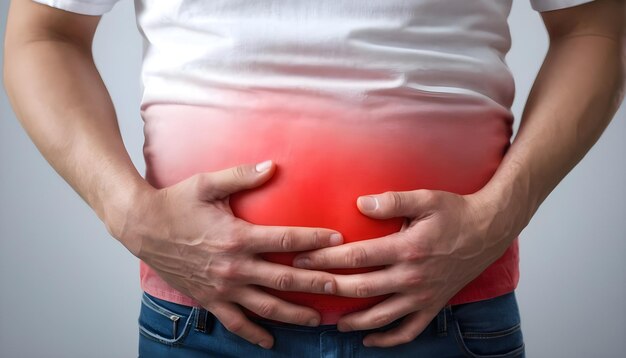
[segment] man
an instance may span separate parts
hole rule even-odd
[[[110,99],[91,58],[91,43],[100,15],[111,9],[115,1],[12,1],[7,27],[5,81],[14,110],[43,155],[99,215],[112,235],[142,260],[142,310],[140,316],[140,356],[211,356],[524,356],[524,347],[513,289],[517,286],[517,237],[544,199],[598,139],[623,98],[622,44],[624,3],[616,0],[531,0],[534,9],[540,11],[550,37],[550,48],[526,105],[518,135],[509,147],[513,84],[503,59],[510,44],[506,19],[512,2],[423,0],[405,1],[257,1],[137,1],[137,19],[146,43],[143,72],[142,116],[146,124],[146,179],[135,170],[123,146]],[[346,204],[358,205],[359,215]]]

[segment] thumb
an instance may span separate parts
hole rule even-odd
[[[270,178],[275,170],[275,166],[271,160],[267,160],[262,162],[254,164],[244,164],[218,171],[199,174],[197,185],[198,191],[201,199],[210,201],[224,198],[236,192],[256,187],[262,184]]]
[[[422,212],[426,212],[427,206],[432,195],[428,195],[431,191],[424,189],[409,191],[389,191],[375,195],[360,196],[357,200],[357,206],[362,213],[370,217],[378,219],[385,219],[397,217],[415,217],[420,216]]]

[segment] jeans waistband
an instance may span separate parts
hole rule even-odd
[[[425,330],[431,329],[438,336],[447,336],[449,324],[452,317],[451,305],[445,305],[433,319]],[[210,333],[212,327],[215,322],[216,317],[205,309],[201,307],[198,307],[195,313],[194,322],[194,329],[201,332]],[[319,332],[331,330],[337,330],[336,325],[323,325],[315,327],[301,326],[267,320],[262,318],[251,318],[257,323],[264,325],[277,326],[283,329],[287,329],[291,328],[299,330],[307,330],[313,332]],[[400,324],[404,317],[378,329],[386,330],[390,329]]]

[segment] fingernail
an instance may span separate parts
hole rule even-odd
[[[255,169],[258,172],[263,172],[269,169],[271,166],[272,161],[271,160],[267,160],[256,164]]]
[[[318,326],[319,324],[319,320],[315,318],[313,319],[311,319],[308,323],[309,326]]]
[[[330,244],[334,246],[334,245],[338,245],[342,243],[343,239],[342,240],[342,235],[337,233],[334,233],[330,235]]]
[[[269,342],[265,341],[262,341],[257,344],[263,348],[268,349],[272,348],[271,347],[271,346]]]
[[[372,344],[371,340],[365,339],[363,340],[363,344],[365,347],[369,347],[373,345]]]
[[[369,196],[362,196],[364,197],[359,197],[360,205],[364,210],[370,211],[374,211],[379,208],[379,204],[377,199],[375,197]]]
[[[334,293],[334,286],[332,282],[326,282],[324,285],[324,292],[330,294]]]
[[[306,258],[299,258],[294,261],[294,266],[300,267],[303,268],[308,267],[310,264],[310,259]]]

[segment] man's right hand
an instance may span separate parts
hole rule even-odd
[[[256,287],[262,286],[292,291],[324,292],[325,285],[334,293],[334,276],[328,273],[294,268],[264,261],[257,256],[257,252],[298,251],[330,246],[331,229],[259,226],[234,217],[227,198],[231,193],[260,185],[271,176],[272,169],[262,173],[255,172],[254,165],[245,165],[212,173],[198,174],[168,188],[156,189],[147,183],[134,166],[123,143],[114,106],[93,60],[92,51],[93,38],[101,16],[84,15],[25,0],[11,2],[6,27],[3,81],[13,108],[26,132],[49,163],[85,201],[105,224],[109,232],[133,253],[153,268],[170,285],[193,298],[214,314],[231,331],[254,343],[271,346],[273,339],[270,334],[244,317],[240,305],[266,318],[304,325],[319,322],[319,313],[311,309],[286,303]]]
[[[320,314],[312,309],[284,301],[258,288],[262,286],[281,290],[333,294],[336,286],[333,275],[327,272],[299,269],[266,261],[257,254],[265,252],[303,251],[341,244],[341,234],[329,229],[286,226],[269,226],[255,225],[234,216],[229,204],[229,194],[256,187],[264,183],[272,176],[275,167],[272,162],[261,165],[247,164],[215,172],[197,174],[172,186],[142,194],[116,235],[132,253],[151,267],[171,286],[196,300],[206,309],[214,314],[228,330],[255,344],[268,348],[274,344],[271,335],[244,315],[239,305],[265,318],[301,325],[316,326],[320,323]]]

